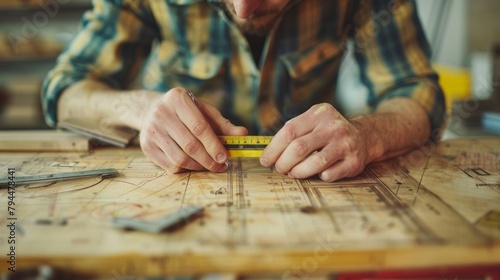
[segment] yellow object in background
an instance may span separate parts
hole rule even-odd
[[[468,68],[462,68],[447,66],[448,65],[434,64],[433,67],[439,75],[439,82],[444,92],[446,99],[446,106],[448,112],[450,112],[454,101],[460,101],[464,100],[469,99],[471,95],[472,85],[470,71]]]

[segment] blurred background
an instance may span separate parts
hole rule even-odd
[[[420,15],[424,28],[433,50],[433,63],[441,77],[441,83],[446,94],[449,114],[447,135],[486,135],[500,132],[495,130],[495,123],[500,127],[500,122],[497,118],[500,90],[500,6],[500,0],[417,0]],[[47,127],[44,123],[40,107],[40,90],[43,77],[53,65],[57,56],[78,30],[81,15],[91,7],[91,0],[0,0],[0,130],[15,129],[42,129]],[[343,64],[339,88],[339,101],[346,109],[348,115],[366,112],[364,101],[366,97],[366,91],[358,78],[356,65],[349,54]],[[485,113],[493,123],[493,128],[484,129]]]
[[[0,129],[36,129],[47,128],[43,120],[40,104],[40,91],[43,78],[52,67],[58,55],[78,30],[80,19],[85,10],[91,8],[91,0],[0,0]]]

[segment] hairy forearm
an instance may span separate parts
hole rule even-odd
[[[431,129],[427,114],[421,105],[411,99],[405,98],[392,98],[380,104],[375,113],[368,115],[353,118],[351,122],[363,132],[370,147],[368,158],[368,162],[376,161],[396,156],[413,149],[424,141],[429,138]]]
[[[159,93],[143,90],[132,90],[122,91],[114,89],[100,82],[91,80],[84,80],[76,83],[66,89],[63,93],[58,102],[58,119],[63,120],[69,118],[83,119],[95,122],[105,122],[110,125],[125,126],[140,130],[145,112],[159,96]]]

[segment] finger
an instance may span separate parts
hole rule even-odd
[[[160,163],[168,165],[166,170],[175,170],[179,169],[184,170],[204,170],[205,167],[185,153],[181,147],[173,140],[169,138],[162,140],[158,145],[159,150],[167,156],[165,157],[161,155],[161,153],[159,157],[154,157],[151,159],[156,160]]]
[[[292,142],[283,153],[275,164],[277,170],[282,170],[282,172],[287,174],[291,177],[298,178],[306,178],[321,172],[339,160],[343,159],[345,157],[343,151],[336,142],[334,143],[330,133],[326,130],[320,127],[315,129],[310,133]],[[299,145],[298,142],[303,142],[304,144]],[[309,149],[305,149],[308,145]],[[304,149],[301,152],[300,148]]]
[[[335,123],[341,116],[339,112],[330,104],[326,103],[316,104],[304,113],[287,122],[278,132],[271,142],[266,148],[261,156],[260,161],[262,165],[268,167],[277,163],[282,154],[293,141],[309,133],[318,126],[326,126],[330,132],[331,130],[331,125]],[[328,136],[313,139],[313,143],[319,140],[327,140]],[[297,148],[300,150],[300,146],[306,143],[299,143]],[[281,171],[284,172],[288,169],[283,166]],[[294,162],[297,163],[299,159],[295,159]]]
[[[167,155],[161,156],[155,156],[158,154],[165,154],[162,150],[158,148],[158,152],[149,157],[148,156],[148,160],[152,162],[163,169],[169,173],[174,174],[181,173],[187,171],[187,169],[175,166],[170,162],[166,156]]]
[[[186,94],[181,103],[183,108],[177,108],[176,111],[177,116],[183,125],[181,125],[171,132],[172,137],[186,153],[197,161],[210,171],[219,171],[225,167],[225,163],[227,159],[227,152],[208,122],[199,109]]]
[[[141,147],[145,155],[154,163],[171,173],[178,173],[187,170],[202,170],[205,168],[192,159],[188,158],[180,148],[169,136],[164,133],[160,133],[158,129],[153,135],[155,136],[149,137],[143,132],[141,132]]]
[[[294,166],[288,173],[289,176],[293,178],[303,179],[319,174],[327,169],[333,165],[337,162],[343,159],[343,155],[335,151],[329,151],[328,149],[324,149],[320,151],[312,154],[301,162]]]
[[[275,163],[275,167],[276,171],[282,174],[287,174],[296,166],[305,160],[314,152],[321,148],[324,144],[319,141],[313,141],[310,139],[313,134],[309,134],[307,135],[296,139],[291,143],[286,148]]]
[[[195,161],[191,159],[190,161],[184,159],[185,154],[171,137],[168,132],[168,129],[157,120],[168,119],[173,119],[168,117],[168,111],[157,110],[155,116],[156,121],[150,122],[140,131],[140,145],[145,155],[153,162],[169,172],[176,173],[180,171],[176,170],[179,168],[195,170],[203,169],[203,167]],[[177,122],[173,121],[171,123],[175,124]]]
[[[199,111],[191,100],[186,103],[186,90],[179,88],[175,88],[166,93],[155,107],[148,119],[141,132],[141,145],[146,154],[155,162],[160,165],[165,169],[174,171],[178,168],[197,170],[206,168],[212,171],[221,171],[225,165],[213,166],[217,165],[203,148],[199,142],[186,127],[186,126],[178,116],[177,112],[191,111],[199,115],[201,119],[204,119]],[[197,151],[201,147],[200,152]]]
[[[301,115],[289,121],[278,131],[269,144],[264,150],[260,158],[260,161],[263,166],[267,167],[271,166],[277,162],[283,154],[295,140],[310,132],[314,126],[303,120],[306,119],[304,115]],[[302,141],[298,141],[289,149],[289,153],[297,153],[298,156],[305,157],[302,153],[308,153],[305,151],[310,150],[309,143]],[[282,160],[281,172],[289,171],[285,167],[284,161]],[[287,155],[286,160],[289,160],[291,157]],[[293,160],[295,164],[298,161]]]
[[[278,159],[286,148],[296,139],[312,131],[321,121],[325,121],[325,118],[334,120],[332,116],[337,112],[330,104],[323,103],[321,104],[316,104],[304,113],[290,120],[280,129],[271,142],[266,148],[261,156],[260,161],[262,165],[268,167],[276,163]]]
[[[340,160],[328,168],[323,171],[319,174],[320,179],[326,182],[332,182],[342,178],[354,177],[362,173],[364,169],[364,165],[361,165],[357,159],[353,157],[341,160]]]
[[[293,121],[293,119],[285,123],[285,124],[276,134],[271,141],[263,151],[260,158],[260,162],[263,166],[268,167],[272,166],[278,159],[283,152],[290,144],[294,140],[298,137],[302,135],[301,131],[298,128]]]
[[[174,149],[169,151],[168,155],[171,161],[175,163],[178,166],[182,166],[189,163],[188,159],[192,159],[201,165],[206,169],[215,172],[222,172],[225,165],[223,160],[221,164],[215,161],[206,150],[206,148],[197,137],[196,138],[186,126],[171,131],[171,135],[180,151]],[[226,151],[224,148],[222,152],[225,156],[223,159],[227,158]],[[216,142],[220,142],[217,136],[214,141]]]
[[[205,116],[210,123],[215,132],[219,135],[247,135],[248,131],[245,127],[241,126],[237,126],[231,123],[228,119],[224,118],[218,109],[206,103],[202,102],[201,101],[200,105]]]

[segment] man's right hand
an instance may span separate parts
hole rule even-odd
[[[189,170],[209,170],[213,172],[226,172],[227,151],[216,135],[246,135],[248,132],[246,128],[234,125],[220,114],[216,108],[197,98],[198,107],[191,99],[186,89],[180,88],[175,88],[162,95],[160,93],[144,115],[140,136],[141,147],[146,156],[154,163],[171,173],[177,173]]]
[[[69,118],[83,119],[88,121],[103,122],[109,125],[126,126],[140,131],[140,139],[142,150],[150,160],[164,169],[172,173],[177,173],[188,170],[208,170],[218,172],[226,171],[227,152],[216,135],[244,135],[248,133],[246,128],[233,125],[229,120],[225,119],[217,109],[197,98],[198,108],[191,99],[186,89],[180,88],[174,88],[163,94],[158,92],[145,90],[119,90],[111,88],[102,82],[86,79],[75,83],[64,91],[58,103],[58,118],[63,120]]]

